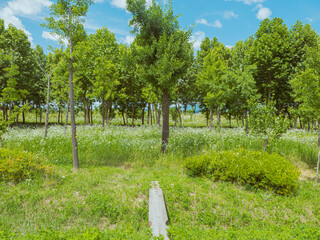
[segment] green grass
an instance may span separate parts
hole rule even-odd
[[[103,239],[150,239],[151,232],[147,224],[148,220],[148,191],[151,181],[159,180],[164,193],[170,219],[169,232],[170,239],[310,239],[319,239],[320,231],[318,227],[320,223],[319,188],[314,186],[313,182],[306,181],[301,182],[299,191],[295,196],[285,197],[268,192],[252,189],[248,186],[240,186],[222,182],[213,182],[204,178],[188,178],[180,168],[160,159],[152,168],[120,168],[110,167],[86,168],[77,173],[73,173],[64,168],[61,171],[61,179],[57,179],[57,183],[35,182],[26,182],[15,186],[4,184],[0,185],[1,194],[0,209],[0,230],[3,234],[15,233],[14,239],[40,239],[55,239],[51,236],[77,238],[80,234],[98,234]]]
[[[99,126],[78,126],[79,153],[81,170],[77,172],[72,171],[72,163],[70,131],[65,135],[61,126],[50,126],[47,140],[43,140],[43,128],[12,128],[5,136],[4,146],[13,149],[22,149],[47,157],[50,162],[56,164],[58,169],[58,176],[52,180],[41,180],[27,181],[17,184],[0,182],[0,239],[151,239],[151,231],[148,225],[148,190],[153,180],[159,181],[164,193],[170,219],[169,227],[169,239],[319,239],[320,203],[319,187],[314,185],[314,179],[301,180],[298,189],[294,195],[286,196],[279,196],[270,191],[258,190],[246,185],[240,185],[201,178],[189,178],[183,170],[184,158],[210,150],[228,150],[241,147],[254,150],[262,150],[263,143],[244,133],[243,129],[225,129],[210,131],[206,128],[171,128],[168,155],[160,155],[161,129],[157,127],[138,127],[134,128],[114,126],[103,129]],[[308,167],[314,167],[317,159],[317,137],[315,132],[292,130],[281,139],[269,147],[268,151],[273,151],[299,163],[306,162]]]

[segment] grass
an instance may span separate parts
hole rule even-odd
[[[222,182],[214,182],[205,178],[190,178],[186,176],[183,166],[185,157],[211,150],[227,150],[241,147],[254,150],[262,150],[263,143],[244,133],[243,129],[223,129],[210,131],[206,128],[171,128],[168,155],[160,155],[161,129],[157,127],[127,127],[113,126],[103,129],[99,126],[78,126],[78,136],[81,171],[77,172],[72,171],[70,128],[65,136],[62,126],[50,126],[47,140],[43,140],[43,128],[15,127],[5,135],[4,146],[13,149],[22,149],[47,157],[50,162],[58,165],[59,173],[55,179],[49,181],[43,180],[27,181],[17,184],[0,182],[0,239],[151,239],[151,231],[148,225],[148,191],[152,181],[159,181],[164,193],[170,220],[168,233],[170,239],[320,239],[320,209],[319,204],[320,198],[319,187],[314,185],[314,179],[301,180],[298,191],[293,195],[286,197],[255,189],[249,186]],[[312,174],[317,157],[317,133],[298,130],[291,130],[279,140],[269,147],[268,151],[274,151],[294,161]]]

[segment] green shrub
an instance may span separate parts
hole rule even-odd
[[[51,165],[44,164],[44,160],[33,154],[27,152],[14,150],[4,149],[0,149],[0,181],[6,181],[19,182],[28,179],[33,179],[40,176],[50,176],[54,175],[55,171],[55,167]]]
[[[199,156],[195,156],[187,159],[185,166],[187,170],[187,174],[192,177],[197,176],[206,176],[216,180],[228,181],[249,184],[257,188],[272,190],[279,194],[286,195],[292,193],[297,188],[300,171],[289,161],[277,154],[270,154],[260,151],[251,151],[243,149],[238,149],[233,151],[210,152]]]

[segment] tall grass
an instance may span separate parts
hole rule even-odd
[[[98,125],[93,126],[79,126],[77,129],[77,136],[81,164],[99,166],[103,165],[110,166],[115,166],[130,162],[138,162],[148,165],[153,164],[161,155],[160,151],[161,145],[161,129],[155,126],[151,127],[135,127],[111,126],[104,129]],[[229,150],[237,148],[242,148],[254,150],[262,150],[263,146],[263,140],[245,134],[242,128],[228,129],[214,129],[211,131],[207,128],[183,128],[183,129],[172,127],[170,130],[170,137],[167,156],[178,159],[182,159],[209,150]],[[70,127],[65,135],[63,126],[50,126],[48,133],[48,139],[43,139],[43,127],[33,128],[25,128],[13,127],[4,137],[4,147],[24,149],[47,157],[55,164],[72,164],[71,137],[71,132]],[[312,166],[316,165],[317,155],[317,139],[316,132],[309,132],[302,130],[291,130],[280,139],[270,144],[267,150],[270,152],[275,152],[287,157],[293,157],[305,162]]]

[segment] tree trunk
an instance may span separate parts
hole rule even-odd
[[[83,108],[84,116],[84,125],[87,125],[87,110],[86,105],[84,100]]]
[[[161,109],[159,105],[158,112],[157,123],[160,128],[161,125]]]
[[[308,121],[308,131],[310,131],[311,130],[310,125],[310,121]]]
[[[320,147],[320,120],[318,120],[318,147]]]
[[[145,111],[145,105],[143,105],[142,110],[142,117],[141,122],[142,120],[142,125],[144,125],[144,121],[145,115],[144,117]]]
[[[122,114],[124,126],[126,125],[125,116],[123,111]]]
[[[47,94],[47,100],[46,113],[45,128],[44,138],[48,137],[47,136],[48,125],[49,115],[49,109],[50,93],[50,75],[46,76],[48,77]]]
[[[246,108],[245,111],[245,116],[244,114],[245,118],[245,131],[247,135],[249,133],[248,120],[247,121],[248,115],[247,116],[248,113]]]
[[[24,125],[25,123],[25,112],[22,112],[23,122]]]
[[[162,104],[163,110],[162,109],[163,114],[162,133],[162,143],[161,152],[164,153],[165,153],[167,148],[169,137],[169,111],[170,103],[169,94],[165,91],[163,91],[163,106]]]
[[[135,113],[134,104],[132,104],[132,127],[134,127],[134,115]]]
[[[147,124],[149,127],[150,121],[150,103],[148,103],[147,117]]]
[[[239,129],[239,122],[238,117],[236,118],[237,126]]]
[[[265,137],[265,139],[263,151],[265,152],[268,142],[268,138],[266,134]]]
[[[70,107],[70,96],[69,98],[66,111],[65,127],[64,132],[66,135],[68,120],[68,115]]]
[[[299,119],[300,129],[304,129],[303,128],[302,122],[300,116]]]
[[[182,118],[181,113],[179,102],[178,103],[177,101],[176,106],[178,112],[180,125],[179,127],[182,128],[183,126]]]
[[[220,128],[221,126],[221,111],[220,107],[218,107],[217,116],[217,127]]]
[[[153,122],[152,109],[150,104],[150,119],[151,127],[153,124]]]
[[[42,121],[42,111],[41,104],[39,104],[39,122],[41,125]]]
[[[38,110],[36,105],[35,109],[36,115],[36,126],[38,122]]]
[[[297,129],[297,123],[298,119],[299,118],[295,117],[294,124],[294,128]]]
[[[213,110],[211,106],[210,108],[210,118],[209,129],[212,130],[212,129],[213,125],[212,127],[213,115]]]
[[[58,124],[60,124],[60,106],[59,104],[58,115]]]
[[[102,123],[102,128],[104,128],[105,116],[105,102],[103,98],[102,102],[101,107]]]
[[[93,125],[93,105],[91,100],[91,125]]]
[[[73,45],[71,33],[71,5],[69,8],[69,45],[70,49],[69,70],[69,77],[70,97],[70,111],[71,119],[72,139],[73,159],[73,165],[74,169],[79,169],[79,163],[78,150],[76,134],[75,109],[74,111],[74,98],[73,77]]]
[[[112,104],[111,100],[108,100],[107,109],[107,117],[106,122],[107,120],[107,126],[111,125],[110,124],[110,117]]]

